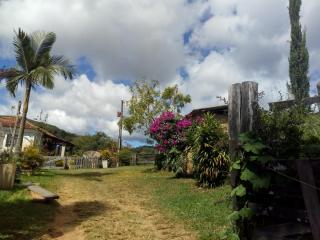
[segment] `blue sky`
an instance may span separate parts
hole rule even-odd
[[[20,27],[29,32],[37,30],[54,31],[57,35],[57,41],[53,53],[65,55],[77,65],[77,76],[71,81],[65,81],[57,76],[55,89],[51,91],[38,89],[32,93],[30,105],[29,117],[33,118],[42,110],[49,115],[48,122],[70,131],[83,134],[102,131],[113,137],[117,137],[117,120],[116,113],[119,109],[121,99],[128,100],[130,96],[129,86],[134,80],[142,78],[159,80],[162,87],[178,83],[181,92],[192,95],[192,103],[185,108],[185,114],[193,109],[222,104],[215,96],[227,96],[228,87],[233,83],[251,80],[259,82],[259,88],[266,92],[265,102],[278,100],[279,96],[278,91],[285,93],[288,79],[289,27],[287,0],[231,0],[227,1],[215,0],[167,0],[157,1],[149,0],[123,1],[83,0],[57,1],[41,0],[13,0],[2,2],[0,10],[0,66],[13,66],[15,62],[11,47],[14,30]],[[302,26],[306,27],[310,61],[311,94],[315,94],[315,83],[320,80],[320,34],[317,17],[320,10],[320,2],[316,0],[303,1],[301,13]],[[10,114],[10,106],[15,104],[21,97],[21,90],[16,99],[9,98],[4,90],[0,87],[0,114]],[[136,145],[146,142],[144,136],[138,133],[131,136],[125,132],[125,140]],[[60,19],[55,16],[65,16]]]

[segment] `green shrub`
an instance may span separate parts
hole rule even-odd
[[[64,165],[64,160],[60,159],[60,160],[55,161],[55,166],[58,167],[63,167]]]
[[[107,150],[103,150],[99,153],[101,153],[101,158],[106,160],[110,160],[112,158],[113,154],[113,152],[112,154],[109,150],[105,149]]]
[[[155,158],[155,166],[157,170],[160,170],[165,169],[166,163],[166,155],[162,153],[158,154],[157,154]]]
[[[12,162],[13,160],[12,155],[9,154],[9,152],[5,151],[1,152],[0,153],[0,164],[5,163]]]
[[[228,174],[229,166],[229,159],[227,151],[228,147],[227,136],[219,122],[215,119],[213,115],[209,114],[205,114],[203,120],[196,125],[195,127],[191,128],[192,133],[188,135],[192,137],[192,146],[194,170],[194,174],[197,179],[200,186],[207,187],[213,187],[218,186],[224,183],[224,181]]]
[[[43,163],[44,159],[39,149],[39,148],[32,146],[28,146],[30,147],[26,147],[22,153],[21,162],[21,168],[24,169],[29,169],[33,170],[39,168]]]
[[[125,148],[121,150],[118,155],[119,161],[121,165],[125,165],[126,166],[130,165],[130,163],[132,156],[132,151],[126,148]]]

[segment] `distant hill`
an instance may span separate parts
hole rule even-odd
[[[136,152],[136,153],[143,154],[152,154],[157,153],[155,148],[153,147],[155,146],[145,145],[143,146],[137,147],[132,150]]]
[[[74,138],[78,137],[79,136],[73,133],[68,132],[57,127],[53,125],[45,123],[32,120],[29,120],[31,123],[39,127],[44,129],[53,134],[59,138],[63,139],[67,141],[72,142]]]

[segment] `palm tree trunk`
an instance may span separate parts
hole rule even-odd
[[[16,142],[15,138],[17,129],[19,123],[20,117],[21,101],[19,101],[18,104],[17,110],[16,119],[12,135],[9,151],[9,154],[12,155],[13,150],[15,142]]]
[[[23,110],[21,118],[18,136],[17,142],[15,148],[15,157],[18,158],[20,157],[20,152],[21,154],[23,140],[25,127],[26,122],[26,118],[28,110],[28,106],[30,97],[31,89],[31,83],[28,81],[26,81],[26,85],[24,98],[23,105]]]

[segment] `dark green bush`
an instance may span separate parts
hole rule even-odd
[[[125,148],[121,150],[118,155],[119,160],[120,164],[126,166],[130,165],[130,163],[132,156],[132,151],[126,148]]]
[[[210,114],[206,114],[201,122],[199,122],[196,126],[192,128],[192,133],[188,134],[192,139],[193,144],[192,147],[194,170],[194,174],[197,179],[200,186],[207,187],[214,187],[223,184],[228,174],[229,167],[228,146],[227,136],[222,127],[220,123]]]
[[[165,169],[166,163],[166,155],[161,153],[159,154],[157,154],[155,158],[155,166],[157,170],[160,170]]]

